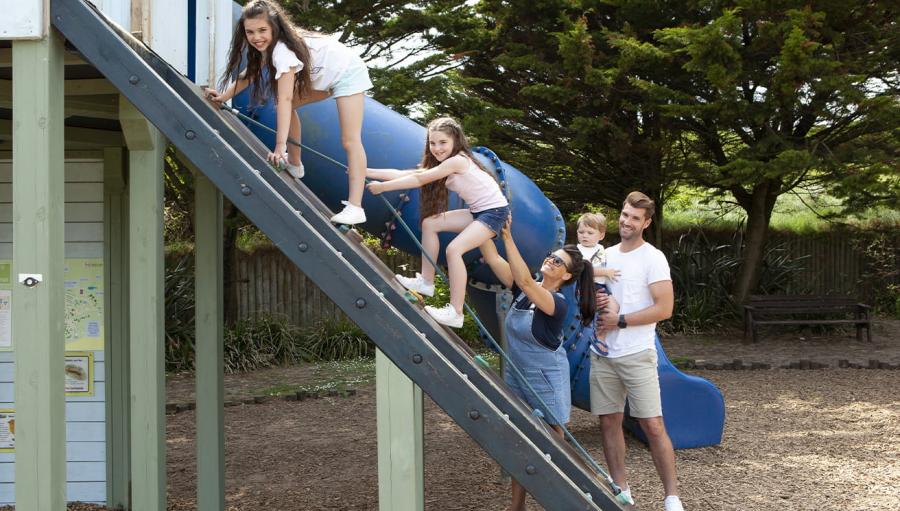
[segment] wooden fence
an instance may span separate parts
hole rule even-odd
[[[331,319],[340,320],[347,319],[341,310],[311,281],[288,259],[278,249],[261,249],[249,254],[237,250],[235,260],[235,290],[238,319],[254,319],[262,315],[282,316],[295,325],[311,325],[318,321]],[[410,270],[419,266],[418,259],[403,253],[382,257],[389,267],[397,269],[409,264]]]
[[[318,321],[330,319],[346,319],[339,308],[276,249],[260,249],[251,254],[237,252],[235,264],[235,288],[238,319],[255,318],[262,314],[280,315],[297,325],[311,325]],[[888,282],[874,282],[867,274],[868,261],[860,242],[852,240],[846,233],[834,232],[824,234],[802,235],[789,235],[774,233],[770,240],[770,246],[783,246],[793,259],[802,257],[802,270],[795,276],[791,292],[822,294],[842,294],[872,303],[874,286],[886,286]],[[419,268],[419,258],[402,253],[385,257],[385,263],[396,270],[410,274]],[[709,238],[724,244],[735,241],[728,233],[707,234]],[[900,252],[900,237],[895,234],[891,237],[895,256]],[[663,250],[673,247],[667,235]],[[895,275],[892,283],[897,286],[900,282]]]

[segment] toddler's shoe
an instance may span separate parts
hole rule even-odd
[[[420,273],[416,273],[416,276],[413,278],[400,275],[398,274],[394,276],[396,280],[407,289],[414,291],[424,296],[432,297],[434,295],[435,287],[433,283],[429,284],[425,282]]]
[[[665,511],[684,511],[682,504],[678,496],[671,495],[666,497],[664,503]]]
[[[338,224],[352,225],[364,223],[366,220],[365,212],[363,208],[352,204],[347,201],[341,201],[345,207],[341,212],[331,217],[330,221],[333,223]]]
[[[440,324],[454,328],[459,328],[463,326],[464,320],[464,315],[456,312],[452,304],[448,304],[441,308],[437,308],[430,306],[425,306],[425,311]]]

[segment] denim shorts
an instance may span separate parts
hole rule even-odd
[[[493,208],[474,213],[472,213],[475,220],[480,222],[493,232],[498,237],[502,229],[505,225],[510,214],[509,206],[504,206],[502,207]]]
[[[361,59],[359,62],[350,66],[342,75],[331,89],[331,97],[338,97],[351,96],[355,94],[365,92],[373,87],[366,64]]]

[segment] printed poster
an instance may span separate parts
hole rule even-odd
[[[0,262],[0,351],[11,350],[12,346],[11,325],[11,273],[12,271],[10,262]]]
[[[13,452],[15,445],[15,413],[14,409],[0,409],[0,452]]]
[[[104,321],[103,310],[103,259],[66,259],[64,279],[65,295],[65,341],[67,350],[90,351],[103,350]]]
[[[65,359],[65,387],[66,395],[90,396],[94,394],[93,381],[93,370],[94,366],[93,353],[87,352],[67,352]]]
[[[11,325],[11,290],[0,289],[0,350],[6,350],[12,348]]]
[[[90,259],[66,259],[64,270],[65,310],[65,346],[67,350],[82,351],[102,351],[104,346],[104,303],[103,276],[104,270],[102,257]],[[10,350],[14,342],[11,335],[11,293],[3,294],[11,289],[11,261],[3,259],[0,263],[0,351]]]

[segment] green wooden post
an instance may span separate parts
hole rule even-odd
[[[223,324],[223,204],[221,192],[204,176],[195,172],[195,276],[196,340],[195,344],[196,362],[196,411],[197,487],[198,509],[213,511],[224,511],[225,501],[224,468],[225,464],[224,441]]]
[[[163,288],[164,266],[163,223],[163,164],[165,141],[159,132],[126,100],[120,99],[120,118],[129,151],[129,326],[130,332],[131,456],[132,507],[134,511],[163,511],[166,506],[165,451],[164,293]]]
[[[422,511],[424,507],[423,415],[423,399],[421,390],[378,349],[376,355],[377,446],[378,452],[379,510],[384,511]]]
[[[130,407],[128,303],[128,206],[124,159],[124,150],[120,147],[104,149],[104,271],[105,291],[104,300],[106,341],[105,346],[106,413],[107,439],[107,504],[111,507],[129,508],[130,456]]]
[[[63,97],[64,71],[62,39],[52,28],[47,38],[34,41],[14,41],[12,45],[13,79],[13,275],[18,283],[23,274],[40,274],[40,282],[30,287],[20,283],[13,284],[12,294],[12,336],[15,347],[16,456],[15,469],[16,508],[24,510],[60,510],[65,508],[66,490],[64,367],[64,168]]]

